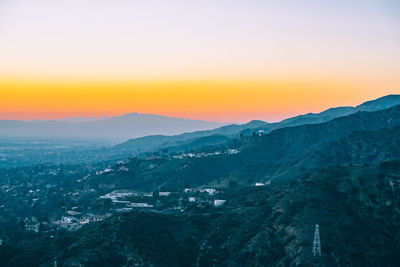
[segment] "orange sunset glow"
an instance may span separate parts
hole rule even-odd
[[[294,79],[289,81],[247,80],[224,80],[136,81],[85,81],[33,80],[19,81],[21,80],[0,80],[1,91],[0,96],[0,113],[3,118],[27,120],[34,119],[53,119],[71,116],[106,116],[119,115],[132,112],[149,113],[196,119],[237,122],[245,121],[251,118],[275,121],[292,115],[304,113],[310,110],[317,112],[334,105],[356,105],[369,98],[376,97],[385,92],[381,90],[374,90],[378,85],[352,82],[294,81]]]

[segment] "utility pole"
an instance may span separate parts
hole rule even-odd
[[[321,248],[320,239],[319,226],[317,223],[315,226],[315,232],[314,236],[313,247],[312,252],[314,256],[321,256]]]

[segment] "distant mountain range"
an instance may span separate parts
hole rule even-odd
[[[105,120],[110,118],[112,117],[105,116],[103,117],[70,117],[59,119],[58,119],[55,121],[66,122],[76,123],[89,122],[100,121]]]
[[[5,120],[0,120],[0,137],[40,138],[103,138],[124,140],[149,135],[156,133],[166,135],[180,134],[184,132],[191,132],[212,129],[223,126],[229,123],[212,122],[170,117],[148,114],[133,113],[115,117],[91,118],[70,118],[58,120],[41,120],[27,121]]]
[[[262,121],[252,121],[248,123],[239,125],[235,124],[186,119],[147,114],[132,113],[113,117],[94,117],[90,118],[74,117],[56,120],[34,120],[30,121],[0,120],[0,138],[58,138],[81,139],[99,139],[130,140],[115,148],[124,151],[128,151],[134,155],[141,153],[163,149],[168,149],[175,151],[193,149],[206,145],[215,145],[237,137],[241,134],[246,135],[261,131],[265,133],[281,128],[305,124],[321,123],[335,118],[352,114],[361,111],[375,111],[391,107],[400,104],[400,95],[389,95],[378,99],[366,102],[356,107],[344,107],[332,108],[320,113],[315,114],[311,113],[294,117],[275,123],[270,123]],[[197,137],[202,139],[196,141]]]
[[[238,138],[241,135],[250,135],[253,133],[268,133],[277,129],[307,124],[315,124],[329,121],[336,118],[356,113],[362,111],[375,111],[389,108],[400,104],[400,95],[389,95],[367,102],[355,107],[343,107],[331,108],[320,113],[310,113],[286,119],[280,122],[274,123],[269,123],[262,121],[252,121],[248,123],[240,125],[233,124],[221,127],[213,130],[201,131],[172,136],[166,136],[154,135],[130,140],[122,144],[116,146],[115,149],[121,152],[129,152],[135,155],[142,153],[166,149],[170,151],[183,151],[195,149],[209,145],[214,145],[223,143],[228,139]]]

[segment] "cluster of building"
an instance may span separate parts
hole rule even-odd
[[[93,222],[99,222],[112,215],[111,213],[105,214],[106,215],[96,214],[89,214],[91,213],[82,214],[78,212],[70,211],[66,211],[66,215],[62,216],[60,220],[53,222],[53,224],[61,228],[72,231],[80,229],[83,225]]]
[[[228,149],[228,150],[223,152],[219,151],[211,152],[207,152],[189,153],[183,153],[179,155],[175,155],[172,157],[176,159],[191,158],[199,158],[212,156],[224,154],[235,154],[239,153],[239,150],[235,149]]]
[[[109,191],[105,188],[94,189],[87,186],[72,188],[58,181],[38,178],[37,180],[21,181],[10,179],[10,181],[0,186],[0,193],[13,201],[0,205],[0,216],[14,212],[17,217],[24,221],[24,227],[26,231],[37,233],[44,231],[52,231],[56,229],[65,229],[71,231],[79,229],[86,224],[103,220],[115,213],[139,210],[145,210],[150,212],[171,213],[179,213],[185,211],[189,207],[219,207],[225,204],[225,200],[221,198],[220,192],[213,188],[186,188],[181,191],[140,192],[126,189]],[[127,167],[121,165],[116,168],[106,168],[95,174],[102,174],[116,171],[127,171]],[[26,212],[21,208],[15,213],[21,204],[28,209],[37,209],[41,212],[32,217],[25,217],[31,212]],[[54,200],[65,203],[57,209],[53,209]],[[81,177],[78,182],[88,179],[91,175],[85,173]],[[235,149],[226,153],[238,153]],[[47,175],[53,176],[55,172],[48,172]],[[196,156],[203,156],[206,154],[200,154]],[[14,201],[21,198],[20,202]]]

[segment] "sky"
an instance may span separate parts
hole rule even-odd
[[[265,0],[204,0],[200,1],[176,0],[117,0],[113,1],[91,0],[0,0],[0,119],[52,119],[73,116],[111,116],[134,112],[156,114],[214,121],[244,122],[254,119],[275,121],[298,114],[321,111],[332,106],[353,105],[388,94],[400,93],[400,2],[396,0],[283,0],[279,1]]]

